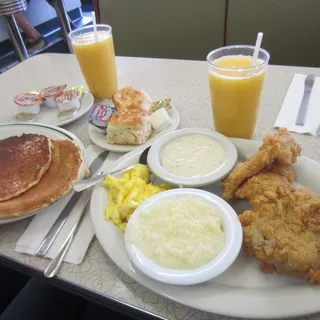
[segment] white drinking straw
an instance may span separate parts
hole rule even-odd
[[[254,50],[252,62],[252,66],[256,66],[256,61],[258,57],[259,52],[261,45],[263,37],[263,33],[261,32],[259,32],[256,39],[255,49]]]
[[[96,18],[95,13],[96,12],[92,11],[92,16],[93,26],[95,38],[96,43],[98,40],[98,36],[97,31]]]

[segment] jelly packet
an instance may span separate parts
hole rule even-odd
[[[168,112],[170,111],[172,107],[171,106],[171,98],[165,98],[160,100],[154,101],[152,103],[150,109],[150,113],[153,113],[158,110],[162,108],[166,108],[164,109]]]
[[[93,109],[90,115],[89,116],[89,123],[94,126],[97,130],[97,131],[101,133],[105,133],[108,125],[112,116],[117,110],[111,102],[107,104],[96,104]]]
[[[83,94],[85,94],[86,93],[84,89],[84,86],[80,85],[81,86],[73,86],[71,89],[71,90],[76,92],[80,100],[82,98]]]

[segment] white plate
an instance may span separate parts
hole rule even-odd
[[[42,134],[54,139],[65,139],[72,140],[77,143],[79,147],[80,147],[84,152],[85,148],[82,142],[74,135],[70,132],[64,129],[52,126],[47,126],[42,124],[28,123],[9,123],[5,124],[0,124],[0,140],[15,135],[20,135],[24,133]],[[31,217],[36,214],[41,212],[46,209],[43,209],[21,217],[4,219],[0,219],[0,225],[14,222],[25,219]]]
[[[173,105],[170,112],[170,116],[172,121],[170,125],[166,128],[159,132],[153,132],[148,140],[143,144],[135,146],[131,145],[122,145],[108,144],[107,142],[106,135],[96,132],[92,126],[89,126],[88,131],[91,141],[100,147],[110,151],[116,152],[123,153],[142,147],[142,148],[146,148],[150,146],[155,141],[160,137],[168,133],[174,131],[178,127],[179,123],[179,114],[176,108]]]
[[[47,125],[58,126],[63,126],[75,121],[81,117],[89,111],[93,104],[94,100],[93,96],[90,92],[86,92],[81,99],[81,105],[75,116],[71,118],[64,120],[60,120],[57,116],[59,109],[58,107],[54,108],[49,108],[45,106],[41,106],[40,108],[40,112],[37,116],[34,122],[30,122],[33,123],[39,123]]]
[[[137,271],[133,268],[126,253],[123,233],[111,222],[104,219],[104,211],[107,204],[108,191],[100,186],[96,186],[93,193],[90,210],[96,236],[107,254],[123,271],[138,282],[161,295],[185,305],[205,311],[230,316],[249,318],[269,318],[278,319],[282,317],[303,316],[320,311],[320,286],[307,284],[304,280],[299,280],[291,276],[265,274],[260,272],[258,263],[255,259],[247,257],[242,252],[231,267],[221,275],[213,280],[194,286],[186,287],[164,284],[151,279]],[[312,189],[315,193],[320,193],[320,164],[302,156],[293,167],[297,182]],[[232,139],[237,149],[240,160],[244,160],[258,151],[260,143],[248,140]],[[138,161],[141,150],[126,154],[118,160],[115,167],[119,168],[134,164]],[[235,208],[237,212],[242,212],[247,207],[246,202],[240,202]],[[215,186],[206,189],[219,194],[222,190]]]

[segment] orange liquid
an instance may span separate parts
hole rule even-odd
[[[72,44],[75,53],[85,79],[90,91],[97,100],[110,99],[113,93],[118,90],[116,67],[113,39],[111,35],[109,35],[102,31],[98,31],[98,40],[96,43],[92,32],[77,36]]]
[[[253,74],[251,70],[236,70],[240,68],[252,67],[252,58],[248,56],[226,56],[212,62],[216,66],[224,67],[231,69],[220,70],[210,66],[209,77],[209,81],[212,107],[215,127],[217,131],[227,136],[249,139],[253,137],[264,79],[266,66],[259,66]],[[260,64],[262,61],[258,59],[257,64]]]

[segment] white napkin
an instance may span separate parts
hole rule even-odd
[[[296,120],[301,102],[303,97],[304,89],[304,82],[307,75],[301,74],[295,74],[283,102],[282,107],[274,124],[275,128],[281,127],[285,127],[290,131],[300,133],[308,133],[311,135],[317,136],[316,131],[320,123],[320,78],[316,77],[310,97],[309,102],[305,125],[303,126],[299,126],[295,125]]]
[[[45,209],[41,210],[32,220],[27,228],[18,241],[16,246],[15,251],[21,253],[26,253],[31,255],[35,255],[35,252],[39,246],[73,194],[73,191],[72,193]],[[92,224],[89,213],[84,218],[73,242],[64,260],[64,261],[75,264],[80,264],[82,261],[93,237],[94,233]],[[85,192],[82,196],[71,212],[61,231],[60,232],[46,255],[49,258],[53,258],[64,242],[74,225],[77,221],[87,198],[90,197],[90,192]],[[91,145],[86,148],[86,163],[88,167],[99,154],[104,151],[104,150],[96,146]],[[110,152],[107,157],[104,168],[108,168],[112,169],[114,162],[123,154]]]

